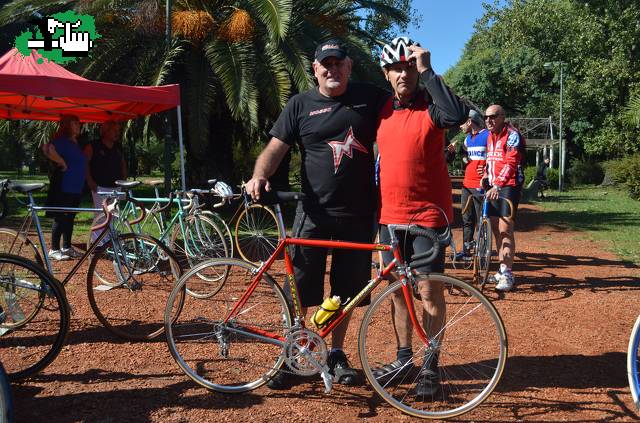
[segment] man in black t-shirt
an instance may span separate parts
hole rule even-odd
[[[319,86],[291,98],[270,132],[272,139],[256,161],[252,179],[245,186],[254,199],[259,199],[261,189],[270,190],[269,179],[291,146],[297,143],[302,155],[301,180],[305,199],[298,207],[293,229],[294,237],[366,242],[372,242],[374,214],[377,204],[374,176],[373,144],[375,140],[378,112],[389,94],[373,85],[349,82],[352,64],[343,44],[335,39],[320,44],[316,50],[313,68]],[[330,280],[332,296],[337,294],[343,302],[355,297],[371,277],[371,254],[367,251],[334,249],[332,253]],[[298,291],[303,309],[321,304],[324,296],[323,288],[326,259],[326,249],[296,246],[292,255]],[[332,331],[332,349],[327,362],[338,383],[350,385],[356,383],[356,373],[350,366],[342,349],[348,324],[346,320]],[[286,387],[287,371],[276,374],[268,384],[276,389]],[[368,298],[359,305],[369,304]]]

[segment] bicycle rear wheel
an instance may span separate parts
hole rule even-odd
[[[478,229],[476,245],[476,251],[474,257],[474,276],[475,282],[482,291],[489,277],[489,270],[491,262],[492,240],[492,231],[490,219],[482,218]]]
[[[386,401],[403,412],[421,418],[443,419],[453,417],[469,411],[481,404],[491,393],[500,379],[507,359],[507,341],[505,329],[499,314],[489,300],[478,290],[465,282],[440,274],[420,275],[416,283],[420,294],[410,295],[418,320],[429,337],[429,345],[424,344],[413,328],[411,340],[413,359],[401,370],[375,376],[372,371],[396,360],[397,344],[388,340],[395,334],[393,316],[407,310],[403,295],[401,282],[396,282],[387,287],[371,304],[364,315],[359,332],[359,353],[363,370],[374,390]],[[444,297],[445,321],[438,322],[425,311],[420,295],[426,295],[430,287],[433,296],[441,286]],[[433,368],[440,378],[440,389],[428,396],[419,394],[416,390],[421,377],[420,373],[423,368]],[[398,322],[395,327],[403,327]],[[438,362],[437,367],[429,367]],[[408,323],[409,331],[413,327]]]
[[[640,410],[640,371],[639,367],[640,359],[640,315],[634,325],[629,340],[627,356],[627,371],[629,384],[632,397],[637,409]]]
[[[39,252],[37,247],[23,234],[11,229],[5,228],[0,228],[0,253],[10,254],[26,258],[33,261],[44,268],[44,263],[40,253]]]
[[[161,335],[164,329],[163,322],[165,304],[173,287],[182,273],[179,263],[172,252],[160,242],[153,238],[137,234],[121,234],[114,240],[110,240],[92,256],[87,275],[87,291],[90,304],[98,320],[111,332],[123,338],[133,340],[149,340]],[[178,296],[177,304],[180,305],[184,295],[182,291],[182,297]],[[107,285],[103,282],[105,278],[111,282]],[[176,308],[176,315],[180,312],[181,306]],[[96,273],[102,275],[100,278],[95,277]]]
[[[259,204],[252,204],[241,212],[238,218],[235,229],[235,237],[237,250],[239,254],[244,260],[256,264],[267,260],[275,250],[279,241],[280,233],[277,219],[273,211],[269,208]]]
[[[168,345],[172,355],[180,367],[191,379],[210,390],[229,393],[238,393],[254,389],[266,383],[284,363],[283,344],[284,338],[291,325],[291,312],[281,288],[265,273],[245,303],[230,316],[231,312],[251,283],[257,269],[255,265],[235,259],[215,259],[200,264],[186,273],[174,288],[168,301],[165,316],[165,327]],[[214,295],[207,298],[186,297],[184,308],[178,319],[173,322],[171,318],[182,290],[202,283],[201,274],[211,273],[215,275],[224,272],[229,274]]]
[[[41,267],[31,261],[16,256],[0,254],[0,303],[2,310],[2,323],[0,323],[0,359],[6,370],[10,380],[14,381],[31,376],[40,371],[52,362],[61,350],[69,330],[70,312],[63,286]]]

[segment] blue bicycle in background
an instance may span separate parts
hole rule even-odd
[[[632,397],[635,405],[638,410],[640,410],[640,401],[639,397],[640,389],[640,378],[638,365],[640,358],[640,316],[638,316],[632,330],[628,346],[627,361],[627,371],[629,384]]]

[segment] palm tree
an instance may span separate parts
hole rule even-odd
[[[182,99],[189,167],[192,179],[199,180],[214,176],[239,177],[242,166],[233,168],[233,150],[246,151],[260,139],[266,139],[266,132],[292,94],[312,87],[311,58],[317,42],[332,37],[340,37],[351,45],[350,54],[354,59],[354,78],[382,81],[381,75],[372,58],[371,47],[376,42],[375,35],[365,31],[362,16],[377,12],[400,24],[406,24],[408,17],[388,0],[345,1],[341,0],[175,0],[172,12],[173,39],[168,49],[164,40],[165,6],[163,0],[83,0],[77,1],[43,0],[37,1],[15,0],[0,11],[0,24],[18,19],[27,20],[35,10],[47,14],[72,6],[75,10],[95,17],[97,30],[102,36],[92,56],[74,66],[84,77],[105,81],[141,85],[157,85],[180,82],[182,89]],[[156,117],[145,121],[142,133],[147,134],[149,129],[161,134],[162,121]]]

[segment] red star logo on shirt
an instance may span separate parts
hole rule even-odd
[[[335,173],[337,173],[343,155],[347,155],[349,158],[353,158],[353,149],[355,149],[368,154],[368,150],[361,144],[358,141],[354,136],[352,127],[350,127],[343,141],[333,141],[327,142],[332,149],[333,153]]]

